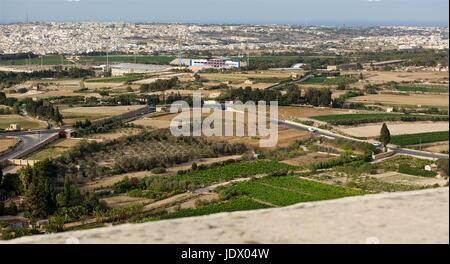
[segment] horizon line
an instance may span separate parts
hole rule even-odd
[[[183,24],[190,25],[188,24],[197,25],[277,25],[298,26],[315,27],[313,26],[336,27],[372,27],[395,26],[404,26],[427,27],[449,27],[449,21],[425,21],[421,22],[417,21],[402,22],[398,21],[385,22],[365,21],[348,21],[344,22],[330,21],[311,21],[307,23],[291,22],[274,22],[267,21],[255,22],[230,22],[232,21],[225,22],[213,21],[209,22],[191,21],[192,22],[182,21],[141,21],[119,20],[94,20],[33,20],[25,21],[15,20],[17,21],[10,20],[0,21],[0,25],[9,24],[53,23],[119,23],[142,24]]]

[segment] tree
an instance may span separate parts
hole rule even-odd
[[[56,176],[56,168],[50,160],[46,160],[36,163],[32,169],[32,178],[27,190],[26,195],[26,200],[25,207],[29,215],[33,218],[44,218],[53,213],[56,209],[56,194],[53,186],[50,181],[50,178]]]
[[[3,170],[2,172],[3,168],[1,164],[0,165],[0,189],[2,189],[2,184],[3,174]]]
[[[64,181],[64,185],[63,192],[57,194],[56,199],[58,207],[62,208],[67,207],[77,206],[81,204],[82,200],[82,198],[80,192],[76,187],[71,185],[69,179],[69,178],[66,174]]]
[[[437,163],[438,169],[440,174],[444,177],[448,177],[449,175],[449,160],[439,160]]]
[[[385,153],[387,149],[386,147],[390,142],[391,141],[391,137],[390,132],[386,124],[387,123],[383,123],[380,133],[380,140],[383,146]]]

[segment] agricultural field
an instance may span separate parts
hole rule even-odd
[[[26,130],[31,129],[46,128],[48,125],[44,122],[34,119],[28,118],[18,115],[0,115],[0,130],[8,128],[10,124],[18,124],[20,125],[22,129]]]
[[[229,156],[225,156],[216,158],[204,158],[198,159],[188,162],[171,166],[166,169],[166,173],[156,174],[151,171],[145,171],[133,172],[122,174],[114,175],[99,179],[94,180],[87,183],[81,186],[81,190],[90,191],[107,188],[111,188],[115,184],[121,181],[126,177],[130,178],[143,179],[147,177],[155,176],[168,175],[176,175],[180,171],[186,171],[192,168],[192,164],[195,162],[198,166],[209,166],[216,163],[220,163],[225,162],[229,160],[240,160],[242,157],[242,155],[233,155]]]
[[[118,139],[122,137],[131,136],[136,135],[142,132],[142,129],[138,128],[120,128],[114,130],[110,132],[102,133],[91,134],[86,136],[86,138],[90,139],[103,140],[101,141],[107,140],[111,140]]]
[[[94,83],[84,82],[84,86],[87,91],[82,91],[81,86],[81,80],[77,79],[60,79],[44,80],[35,80],[24,83],[24,86],[27,87],[35,86],[39,83],[40,89],[39,91],[34,90],[30,90],[26,93],[12,93],[8,94],[8,97],[18,98],[20,100],[24,98],[31,97],[41,99],[46,99],[54,97],[61,97],[76,96],[91,97],[102,98],[95,89],[101,89],[99,90],[107,89],[111,92],[115,89],[126,89],[122,83]]]
[[[346,101],[357,103],[377,104],[390,105],[398,105],[419,106],[424,106],[449,107],[449,95],[435,94],[393,94],[381,93],[379,94],[373,94],[355,97],[350,98]]]
[[[405,174],[422,177],[433,177],[437,175],[437,172],[427,171],[424,169],[426,165],[430,165],[436,162],[433,161],[416,158],[405,156],[397,156],[393,158],[382,162],[376,165],[376,169],[381,169],[387,171],[393,171]]]
[[[220,73],[200,73],[201,78],[206,79],[210,81],[223,82],[231,82],[231,84],[242,84],[241,86],[247,86],[243,83],[247,80],[252,80],[256,83],[268,83],[272,84],[277,83],[281,81],[286,80],[291,78],[292,73],[288,71],[248,71],[250,72],[238,73],[226,73],[228,74]],[[295,71],[295,74],[302,75],[303,71]]]
[[[15,146],[18,141],[18,139],[16,138],[10,138],[0,137],[0,153],[1,153]]]
[[[418,133],[417,134],[401,135],[395,136],[391,138],[391,143],[396,145],[403,146],[422,144],[437,142],[444,141],[448,141],[449,139],[449,131],[442,131],[440,132]]]
[[[337,157],[335,155],[331,155],[319,153],[308,153],[308,154],[301,156],[281,161],[283,163],[294,166],[303,166],[311,164],[318,162],[326,161],[329,160],[334,159]]]
[[[364,73],[363,71],[364,79],[367,83],[376,84],[383,84],[391,81],[399,83],[408,83],[419,82],[422,84],[448,84],[449,79],[448,76],[448,72],[425,71],[409,72],[401,72],[379,71],[369,71]],[[357,74],[357,72],[346,72],[346,74]]]
[[[373,113],[369,114],[358,114],[340,115],[336,115],[314,116],[310,118],[329,123],[333,125],[354,125],[368,123],[374,123],[394,121],[405,121],[409,122],[422,121],[448,121],[448,116],[438,115],[427,115],[407,114],[385,113]]]
[[[340,83],[348,83],[346,84],[354,83],[358,81],[358,77],[353,75],[340,75],[342,76],[334,77],[318,77],[310,78],[300,84],[305,85],[327,85],[325,86],[333,85],[337,85]]]
[[[329,108],[307,107],[284,106],[279,106],[278,110],[279,112],[279,118],[285,120],[294,120],[300,118],[308,118],[313,116],[317,116],[336,115],[348,114],[352,113],[348,110],[345,110]]]
[[[41,149],[25,157],[25,159],[32,160],[42,160],[55,158],[59,156],[68,151],[81,142],[80,140],[72,139],[59,139],[54,142],[53,142]]]
[[[423,186],[432,186],[437,184],[441,186],[445,186],[446,180],[444,179],[440,179],[429,177],[419,177],[402,173],[396,172],[387,172],[385,173],[372,175],[370,176],[380,181],[391,184],[407,184],[409,185],[422,187]]]
[[[154,217],[157,219],[170,219],[177,218],[198,216],[207,215],[218,213],[228,212],[243,211],[262,209],[269,208],[270,206],[257,202],[250,198],[246,197],[239,197],[237,198],[217,203],[206,205],[198,208],[192,209],[188,209],[182,210],[178,212],[168,214],[164,214],[158,217]]]
[[[425,122],[386,122],[387,125],[390,131],[391,135],[413,134],[420,133],[424,133],[444,131],[449,130],[449,122]],[[381,129],[382,123],[373,124],[352,126],[341,126],[337,127],[338,130],[348,135],[361,138],[371,138],[379,136],[380,131]]]
[[[445,142],[443,143],[442,142],[438,143],[426,144],[418,147],[425,151],[436,153],[449,153],[449,142]]]
[[[133,56],[135,55],[110,55],[108,59],[110,63],[129,63],[152,64],[159,64],[166,65],[170,63],[176,57],[168,56],[163,56],[141,55]],[[107,64],[107,56],[85,56],[81,57],[78,63],[85,64]]]
[[[185,174],[176,175],[171,177],[171,180],[181,180],[188,181],[198,186],[204,187],[214,183],[230,181],[239,178],[244,178],[263,174],[267,174],[287,171],[290,170],[296,170],[297,167],[273,161],[261,160],[256,161],[246,161],[215,167],[202,171],[197,171]]]
[[[32,58],[30,60],[26,59],[5,60],[0,59],[0,65],[6,65],[10,66],[17,65],[29,65],[27,64],[34,65],[41,65],[41,63],[44,65],[58,65],[62,63],[67,64],[71,64],[71,62],[59,55],[49,55],[45,56]]]
[[[449,87],[433,86],[426,87],[420,86],[398,86],[394,88],[396,89],[395,90],[403,92],[423,93],[438,93],[436,94],[445,93],[449,93]]]
[[[167,213],[148,219],[167,219],[205,215],[226,212],[230,212],[248,210],[254,210],[289,205],[302,202],[332,199],[356,195],[363,195],[365,192],[352,189],[329,185],[299,178],[295,176],[287,177],[270,177],[238,183],[230,187],[226,187],[218,192],[225,194],[228,193],[234,193],[238,196],[229,199],[201,206],[191,209],[187,209],[172,213]]]
[[[117,83],[134,82],[142,79],[143,78],[146,76],[134,74],[136,75],[130,75],[114,77],[99,78],[95,78],[86,80],[86,83]]]
[[[361,191],[337,186],[329,185],[313,181],[300,178],[296,176],[290,176],[286,177],[269,177],[246,182],[239,183],[229,188],[229,191],[237,193],[241,193],[257,201],[261,201],[262,203],[269,204],[276,206],[284,206],[291,205],[296,203],[340,198],[348,196],[361,195],[366,193]]]
[[[309,137],[310,135],[308,132],[296,129],[289,128],[282,126],[278,126],[278,141],[276,146],[270,149],[281,147],[287,147],[297,140],[305,139]],[[230,137],[213,137],[225,141],[232,143],[244,143],[254,148],[259,148],[260,140],[268,137],[260,137],[258,136],[254,137],[246,136],[242,137],[232,136]]]
[[[143,107],[145,107],[141,105],[133,105],[129,106],[111,106],[89,107],[60,108],[61,112],[64,118],[64,122],[68,124],[73,124],[77,121],[83,121],[86,119],[94,120],[98,120],[127,113],[128,112],[134,111]]]
[[[63,168],[68,169],[67,173],[71,173],[70,168],[79,165],[83,176],[78,173],[71,175],[84,183],[90,179],[120,174],[129,172],[146,171],[159,167],[169,167],[202,158],[209,158],[239,154],[247,151],[246,147],[241,144],[230,144],[222,142],[210,142],[203,138],[185,137],[173,137],[168,130],[148,131],[133,136],[123,137],[113,141],[107,141],[99,143],[81,144],[55,161]]]

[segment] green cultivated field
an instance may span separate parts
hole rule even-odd
[[[108,57],[110,63],[135,63],[148,64],[169,64],[176,57],[168,56],[146,56],[140,55],[135,57],[134,55],[112,55]],[[88,63],[101,64],[107,64],[107,56],[85,56],[80,58],[80,63],[85,64],[85,63],[90,64]]]
[[[449,120],[448,116],[440,115],[422,115],[406,114],[384,113],[377,113],[373,114],[358,114],[336,115],[314,116],[310,118],[329,123],[335,125],[352,125],[366,123],[372,123],[392,121],[403,121],[407,122],[422,121],[447,121]]]
[[[160,216],[160,219],[164,219],[205,215],[224,212],[228,212],[259,209],[272,207],[285,206],[303,202],[333,199],[351,196],[367,194],[365,192],[353,189],[330,185],[302,179],[295,176],[281,176],[277,177],[268,177],[261,179],[253,180],[246,182],[242,182],[226,188],[221,191],[226,192],[230,192],[238,194],[238,196],[222,202],[207,205],[194,209],[189,209]]]
[[[336,85],[340,83],[340,82],[349,83],[353,83],[357,81],[359,79],[353,76],[339,76],[337,77],[333,78],[321,77],[317,77],[311,78],[301,83],[304,84],[309,84],[328,85]]]
[[[62,58],[60,55],[49,55],[47,56],[43,56],[42,61],[40,57],[30,59],[30,60],[26,59],[8,60],[3,59],[3,61],[0,57],[0,65],[26,65],[29,63],[32,65],[41,65],[41,61],[43,65],[56,65],[61,64]],[[64,60],[64,64],[71,64],[71,62],[70,62],[65,59]]]
[[[404,135],[392,136],[391,141],[391,143],[397,145],[402,146],[413,145],[436,142],[444,141],[448,141],[449,139],[449,131],[444,131],[440,132],[432,132],[426,133],[412,134]]]
[[[323,200],[334,199],[348,196],[361,195],[365,193],[362,191],[325,184],[299,178],[295,176],[291,176],[287,177],[269,177],[252,181],[239,183],[229,188],[231,189],[244,194],[259,201],[261,201],[278,206],[285,206],[303,202]]]
[[[233,179],[247,177],[262,174],[276,173],[277,172],[296,169],[297,167],[274,161],[258,160],[259,161],[242,162],[230,164],[223,166],[214,167],[206,170],[201,171],[197,171],[185,174],[180,174],[175,176],[171,176],[171,179],[176,180],[187,181],[201,185],[206,185],[218,182],[228,181]]]
[[[449,88],[447,87],[428,87],[410,86],[399,86],[395,88],[396,90],[406,92],[410,92],[429,93],[449,93]]]

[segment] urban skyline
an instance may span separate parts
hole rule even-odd
[[[206,0],[194,0],[187,3],[178,0],[162,1],[158,0],[154,1],[133,0],[129,1],[115,0],[110,1],[98,0],[21,0],[17,1],[3,0],[0,4],[0,23],[14,23],[30,21],[99,21],[106,22],[115,21],[153,23],[189,23],[212,24],[290,24],[301,25],[360,26],[404,25],[425,26],[448,26],[448,2],[440,0],[425,1],[421,0],[408,1],[404,0],[354,0],[332,1],[328,0],[310,1],[302,1],[282,0],[278,1],[264,0],[260,1],[250,0],[241,1],[231,0],[212,4]],[[404,6],[408,6],[408,12],[404,12]],[[325,9],[323,6],[331,7]]]

